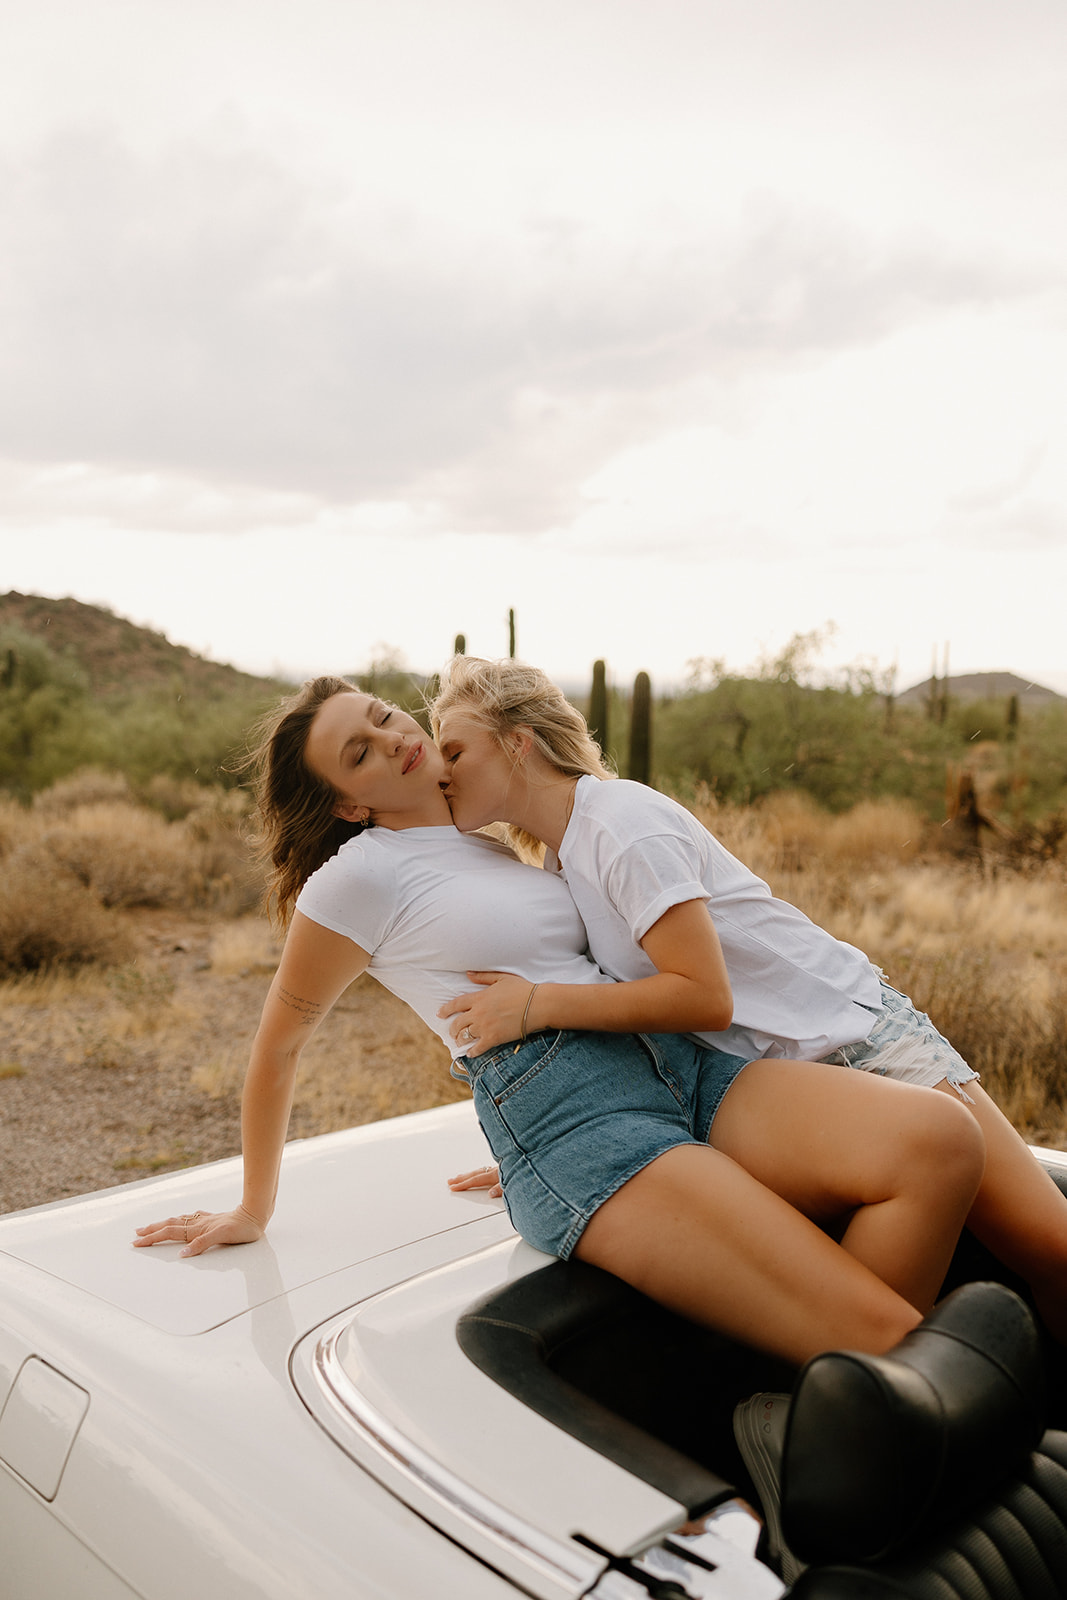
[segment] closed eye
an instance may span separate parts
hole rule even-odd
[[[375,727],[382,728],[390,719],[393,713],[393,708],[384,708],[383,714]],[[357,765],[361,764],[367,752],[367,746],[364,744],[352,765]]]

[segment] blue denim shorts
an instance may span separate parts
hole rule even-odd
[[[478,1057],[458,1058],[452,1075],[471,1083],[478,1118],[499,1166],[505,1201],[513,1225],[535,1248],[567,1258],[594,1212],[636,1173],[671,1148],[685,1144],[706,1144],[718,1106],[746,1061],[679,1036],[547,1031]]]
[[[894,988],[880,975],[883,1007],[874,1014],[876,1021],[868,1037],[859,1043],[845,1046],[825,1058],[828,1062],[868,1071],[902,1081],[931,1086],[947,1080],[963,1100],[970,1100],[961,1086],[979,1076],[939,1032],[925,1013],[919,1012],[909,998]]]

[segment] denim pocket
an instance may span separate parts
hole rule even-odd
[[[532,1082],[557,1056],[572,1035],[561,1031],[534,1036],[517,1050],[512,1046],[478,1059],[474,1064],[476,1072],[471,1074],[472,1083],[476,1077],[481,1080],[483,1090],[498,1107]]]

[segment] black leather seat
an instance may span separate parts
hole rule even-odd
[[[892,1558],[878,1564],[829,1563],[809,1568],[790,1591],[795,1600],[972,1600],[1062,1600],[1067,1594],[1067,1434],[1049,1431],[1018,1473],[974,1508]]]
[[[1031,1315],[1018,1297],[999,1284],[971,1284],[950,1295],[927,1321],[884,1358],[834,1351],[808,1362],[795,1387],[784,1448],[782,1479],[782,1527],[795,1555],[814,1563],[793,1587],[798,1600],[860,1600],[897,1595],[922,1600],[1052,1600],[1067,1595],[1067,1433],[1043,1433],[1044,1375],[1040,1339]]]

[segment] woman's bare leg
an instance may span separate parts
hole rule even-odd
[[[720,1151],[697,1145],[683,1145],[664,1153],[632,1178],[593,1214],[573,1253],[579,1258],[605,1268],[671,1309],[799,1365],[820,1351],[839,1346],[879,1353],[892,1347],[921,1320],[917,1310],[797,1210]]]
[[[996,1105],[974,1081],[967,1082],[966,1091],[974,1103],[969,1109],[983,1131],[987,1152],[985,1173],[966,1223],[998,1259],[1029,1282],[1042,1319],[1056,1339],[1067,1344],[1067,1200]],[[959,1100],[952,1086],[945,1081],[936,1087],[954,1100]]]
[[[765,1060],[750,1063],[731,1087],[715,1119],[709,1142],[817,1224],[845,1221],[840,1237],[843,1248],[925,1315],[931,1309],[982,1178],[985,1163],[984,1138],[965,1104],[925,1089],[817,1063]]]

